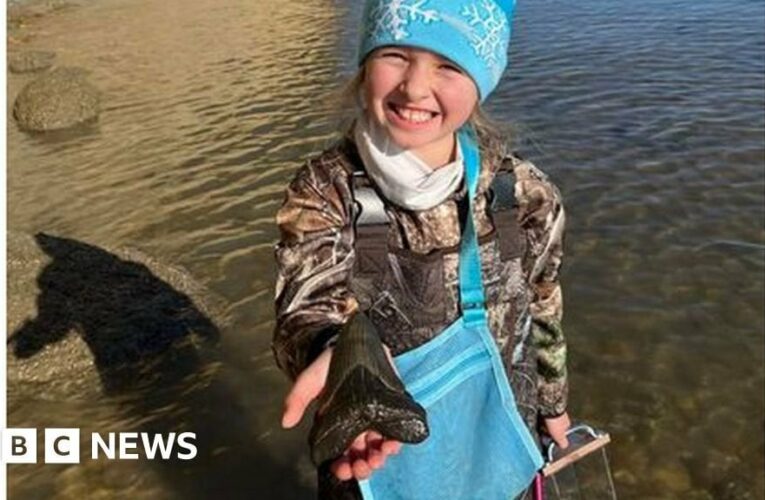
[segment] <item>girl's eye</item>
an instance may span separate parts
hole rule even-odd
[[[462,74],[462,70],[459,68],[453,65],[449,64],[444,64],[440,66],[442,67],[441,68],[461,74]]]
[[[397,58],[402,60],[406,60],[406,58],[403,53],[395,52],[386,52],[381,55],[382,57],[386,57]]]

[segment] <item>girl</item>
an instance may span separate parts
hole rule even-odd
[[[293,428],[324,387],[337,332],[357,314],[365,314],[374,324],[408,390],[426,407],[431,435],[421,444],[404,446],[372,431],[362,433],[341,457],[319,467],[320,498],[507,498],[523,491],[542,461],[533,442],[538,426],[564,448],[569,426],[564,338],[561,328],[562,301],[558,275],[562,254],[564,214],[558,189],[535,166],[510,152],[503,137],[482,118],[480,106],[496,86],[506,65],[514,0],[369,0],[366,6],[354,93],[359,104],[358,117],[341,141],[303,166],[290,184],[277,218],[282,238],[277,246],[276,325],[273,348],[278,365],[296,382],[286,399],[282,425]]]

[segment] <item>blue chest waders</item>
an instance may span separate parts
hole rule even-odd
[[[432,340],[395,358],[396,367],[410,394],[427,410],[430,435],[423,443],[403,446],[399,454],[388,458],[383,468],[374,472],[368,480],[358,481],[364,500],[494,500],[514,498],[528,487],[543,464],[541,455],[529,431],[518,413],[500,355],[487,323],[481,272],[480,254],[473,219],[473,199],[476,193],[480,168],[480,159],[474,136],[463,130],[458,134],[464,157],[469,203],[467,221],[460,248],[459,283],[462,312],[460,317]]]

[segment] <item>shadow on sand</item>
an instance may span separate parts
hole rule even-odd
[[[280,464],[259,444],[253,422],[237,396],[220,376],[225,366],[217,348],[220,332],[209,309],[198,295],[184,274],[162,272],[164,280],[149,268],[160,269],[155,261],[137,262],[83,242],[40,233],[35,236],[36,243],[51,259],[38,276],[37,316],[24,322],[8,339],[9,352],[19,358],[32,358],[46,346],[63,340],[69,332],[77,332],[88,346],[99,375],[103,398],[112,401],[123,419],[139,423],[129,429],[93,429],[98,432],[127,431],[168,434],[188,431],[196,433],[197,458],[186,462],[177,459],[146,461],[164,479],[163,491],[186,498],[310,498],[313,492],[301,487],[293,464]]]

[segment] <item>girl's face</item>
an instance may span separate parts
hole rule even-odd
[[[478,91],[472,79],[452,62],[430,51],[402,46],[390,46],[375,50],[367,59],[363,86],[365,106],[369,117],[386,130],[390,138],[401,147],[410,150],[431,166],[437,167],[449,163],[454,146],[455,132],[468,120],[478,101]]]

